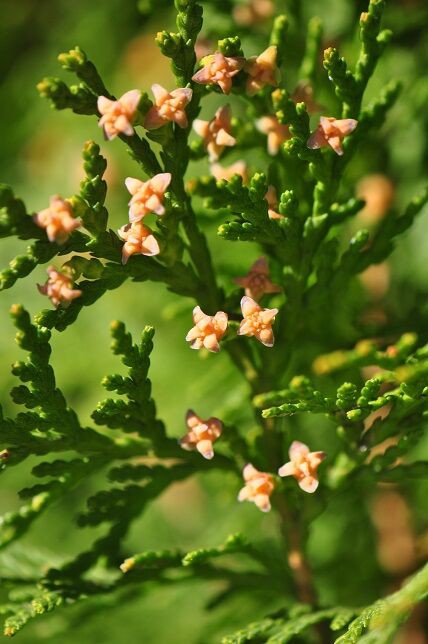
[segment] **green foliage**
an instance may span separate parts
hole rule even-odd
[[[118,145],[123,142],[137,166],[133,176],[146,180],[160,173],[172,174],[164,199],[165,213],[155,219],[153,233],[161,251],[155,257],[136,252],[123,264],[123,240],[111,227],[107,161],[97,143],[88,140],[82,149],[84,179],[65,203],[80,224],[61,244],[50,240],[34,215],[7,185],[0,185],[0,237],[31,242],[0,274],[1,290],[6,290],[47,263],[64,258],[63,273],[77,293],[73,299],[37,313],[32,319],[24,306],[14,305],[11,310],[18,346],[28,354],[26,360],[14,363],[11,372],[21,382],[10,391],[13,404],[22,408],[13,417],[0,413],[2,444],[0,472],[29,467],[32,477],[18,493],[24,504],[0,519],[0,549],[14,548],[55,503],[67,502],[78,489],[79,507],[73,510],[78,528],[94,528],[96,534],[72,554],[48,561],[17,559],[10,574],[3,573],[0,612],[5,616],[4,635],[13,636],[34,618],[78,603],[90,610],[125,603],[146,588],[202,582],[216,590],[208,605],[214,608],[243,595],[261,597],[260,608],[250,624],[223,638],[224,644],[306,642],[388,642],[428,593],[426,567],[384,599],[386,575],[374,558],[374,538],[367,526],[370,500],[380,483],[394,484],[403,494],[428,474],[422,440],[428,412],[426,314],[418,310],[418,323],[413,324],[412,314],[390,304],[382,324],[372,327],[363,320],[369,298],[355,278],[369,268],[387,261],[428,200],[428,188],[422,188],[407,206],[387,203],[378,222],[364,221],[361,211],[369,207],[353,187],[374,144],[385,158],[390,112],[399,97],[402,78],[365,92],[393,33],[381,26],[385,0],[371,0],[359,21],[359,50],[346,46],[326,48],[320,63],[326,27],[317,16],[306,19],[298,2],[288,2],[288,15],[274,16],[265,27],[250,28],[236,18],[239,2],[204,3],[204,13],[220,18],[203,21],[203,6],[194,0],[175,0],[176,31],[161,30],[155,39],[161,53],[170,60],[177,88],[191,88],[193,97],[185,107],[188,124],[170,122],[150,131],[142,125],[153,104],[144,90],[133,118],[133,134],[118,131]],[[155,282],[182,299],[190,327],[190,301],[208,315],[226,311],[230,325],[220,347],[244,382],[242,388],[233,381],[233,396],[220,403],[222,428],[212,459],[184,449],[176,439],[180,430],[163,421],[153,396],[150,372],[155,328],[146,325],[137,344],[121,321],[111,324],[112,348],[126,372],[106,376],[101,383],[111,395],[97,404],[88,428],[61,389],[51,359],[56,332],[66,331],[83,310],[128,282]],[[240,470],[249,461],[273,481],[272,508],[279,520],[280,538],[265,534],[252,514],[257,540],[238,532],[209,539],[222,545],[182,546],[179,535],[173,548],[142,546],[141,552],[129,548],[128,536],[134,524],[172,485],[210,472],[222,482],[222,504],[243,486]],[[269,82],[252,97],[246,90],[250,67],[239,69],[232,79],[232,131],[236,146],[220,151],[221,163],[238,152],[248,154],[249,179],[238,174],[218,181],[198,165],[207,154],[206,141],[190,141],[192,124],[207,104],[212,108],[222,91],[216,83],[205,85],[193,81],[194,73],[211,59],[196,60],[200,32],[226,57],[245,57],[272,44],[277,48],[278,81]],[[257,247],[267,258],[275,288],[262,293],[262,307],[277,308],[274,347],[237,335],[241,292],[230,284],[235,264],[215,249],[248,257]],[[99,118],[98,97],[117,100],[86,53],[78,46],[58,56],[59,65],[78,80],[72,85],[52,76],[39,82],[38,91],[56,109]],[[314,496],[305,494],[294,481],[280,479],[277,468],[289,460],[292,441],[310,441],[310,450],[328,452],[319,472],[320,487]],[[307,147],[318,124],[312,93],[324,103],[321,113],[358,121],[355,131],[343,136],[343,154],[335,154],[329,134],[320,150]],[[313,555],[310,542],[319,517],[339,504],[334,553]],[[288,129],[276,155],[266,154],[266,137],[259,132],[259,119],[268,115]],[[203,351],[211,391],[230,376],[220,359]],[[157,11],[158,3],[140,2],[143,15]],[[182,391],[183,414],[193,404]],[[217,230],[217,240],[208,240],[212,220]],[[372,566],[366,580],[356,569]],[[278,203],[267,202],[273,188]],[[195,389],[204,381],[197,371]]]
[[[326,620],[330,620],[330,626],[333,631],[341,628],[352,619],[353,611],[346,608],[341,608],[329,609],[312,612],[303,604],[297,604],[286,610],[280,611],[280,613],[269,618],[251,624],[246,628],[232,635],[226,637],[222,639],[223,644],[242,644],[246,642],[255,642],[259,641],[268,642],[271,644],[284,644],[293,640],[296,637],[306,632],[310,627]]]
[[[336,640],[336,644],[354,644],[358,642],[368,643],[373,642],[386,643],[390,641],[400,626],[409,616],[415,605],[425,599],[428,594],[428,567],[426,566],[415,575],[398,591],[387,597],[376,602],[372,605],[364,608],[355,620],[351,622],[345,634]]]
[[[109,399],[99,404],[93,414],[96,424],[121,430],[121,435],[113,438],[94,429],[82,426],[57,385],[50,362],[50,331],[45,327],[31,323],[28,313],[21,307],[15,306],[11,313],[18,329],[17,342],[29,354],[27,360],[13,365],[13,373],[25,384],[14,388],[12,394],[13,401],[30,410],[18,414],[15,419],[1,418],[2,439],[9,445],[8,467],[15,465],[32,455],[40,457],[62,452],[68,456],[65,460],[41,461],[32,469],[32,474],[43,481],[19,491],[22,498],[30,501],[18,511],[4,515],[1,522],[0,547],[4,548],[21,537],[49,506],[101,469],[109,468],[108,477],[113,482],[139,481],[120,487],[111,487],[88,498],[86,511],[78,515],[78,526],[96,526],[105,522],[111,524],[106,535],[96,540],[91,549],[57,569],[51,568],[30,593],[31,603],[11,602],[6,612],[11,613],[5,624],[5,634],[14,635],[32,618],[53,610],[72,600],[107,591],[106,587],[88,584],[81,576],[102,557],[108,557],[113,566],[118,566],[120,559],[119,546],[133,519],[172,482],[188,477],[201,466],[193,455],[180,449],[175,440],[167,437],[163,423],[157,419],[155,405],[150,396],[151,384],[148,375],[154,330],[148,326],[143,332],[140,344],[136,345],[122,323],[112,324],[113,350],[128,368],[128,376],[113,375],[105,378],[103,384],[109,390],[126,396],[127,402]],[[234,535],[222,546],[181,555],[185,567],[223,554],[251,550],[241,535]],[[126,464],[119,467],[111,467],[115,462],[143,456],[175,458],[175,464],[169,467]],[[136,562],[147,561],[171,561],[169,554],[136,555]],[[217,467],[233,468],[233,462],[221,456]],[[108,587],[113,590],[119,582]]]
[[[230,536],[224,544],[216,547],[208,548],[203,548],[189,552],[185,554],[179,551],[149,551],[137,554],[130,558],[126,559],[121,566],[123,572],[141,568],[147,569],[148,568],[161,569],[173,567],[179,567],[200,566],[209,562],[213,559],[225,555],[240,552],[256,555],[252,548],[244,536],[238,533]]]

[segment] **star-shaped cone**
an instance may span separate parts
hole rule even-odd
[[[236,140],[231,134],[231,112],[230,108],[227,104],[217,110],[213,119],[209,121],[205,121],[197,118],[193,123],[193,127],[195,131],[203,140],[209,156],[210,161],[217,161],[226,146],[231,147],[236,144]]]
[[[265,294],[281,292],[281,288],[277,285],[271,282],[269,275],[269,269],[267,261],[264,257],[261,257],[256,260],[250,268],[246,276],[240,277],[234,279],[235,283],[245,289],[245,294],[257,302]]]
[[[291,135],[288,126],[280,123],[276,116],[270,115],[260,117],[256,122],[256,127],[259,131],[267,136],[267,145],[268,153],[272,156],[276,156],[278,153],[283,143],[291,138]]]
[[[253,336],[263,344],[268,347],[274,346],[274,337],[272,325],[278,312],[278,308],[270,309],[264,309],[257,304],[252,298],[245,296],[241,300],[241,307],[243,319],[238,330],[238,335],[242,335]]]
[[[74,217],[73,209],[69,201],[63,199],[58,195],[50,197],[50,203],[49,207],[39,212],[33,216],[33,220],[40,228],[44,228],[50,242],[55,242],[60,245],[66,242],[73,231],[81,226],[80,220]]]
[[[124,134],[130,136],[134,134],[133,124],[136,118],[139,104],[141,97],[141,92],[138,90],[130,90],[124,94],[117,100],[111,100],[104,96],[99,97],[97,103],[98,110],[101,115],[98,126],[102,127],[106,138],[110,140],[120,134]]]
[[[149,130],[160,128],[169,122],[173,122],[182,128],[188,127],[188,119],[185,109],[192,99],[193,93],[192,89],[188,88],[177,88],[169,93],[165,88],[158,84],[153,84],[152,90],[155,100],[155,104],[150,108],[145,117],[144,122],[144,127]]]
[[[250,463],[243,468],[243,476],[245,483],[244,487],[240,491],[238,497],[238,502],[246,501],[253,502],[261,511],[266,512],[270,511],[271,507],[270,501],[270,497],[275,487],[274,480],[271,474],[259,471]]]
[[[206,85],[217,84],[225,94],[229,94],[232,88],[232,79],[243,67],[246,60],[242,57],[226,57],[220,51],[206,57],[201,61],[204,66],[193,75],[192,80],[195,82]]]
[[[253,56],[247,59],[243,70],[248,74],[246,86],[246,91],[249,96],[253,96],[267,85],[277,86],[279,77],[279,71],[276,64],[277,54],[277,46],[271,45],[258,56]]]
[[[323,451],[310,452],[309,447],[303,443],[295,440],[291,445],[289,451],[290,461],[283,465],[278,471],[279,476],[283,477],[290,476],[294,476],[298,482],[300,488],[307,493],[311,493],[315,492],[319,484],[317,473],[317,468],[324,459],[326,455]]]
[[[336,119],[333,117],[327,117],[321,116],[317,130],[311,135],[307,142],[307,147],[311,149],[318,149],[323,147],[330,146],[340,157],[344,153],[342,145],[342,140],[357,128],[358,121],[354,119]]]
[[[125,242],[122,249],[122,263],[126,264],[130,256],[134,254],[139,254],[147,256],[154,256],[160,253],[159,245],[157,240],[150,229],[141,222],[134,222],[122,226],[118,231],[118,235]]]
[[[223,427],[222,422],[213,416],[206,420],[202,420],[193,410],[188,410],[186,416],[187,434],[180,440],[180,444],[183,449],[190,450],[195,449],[200,452],[203,457],[209,460],[214,457],[213,443],[220,437]]]
[[[47,270],[48,278],[47,282],[43,285],[38,285],[38,289],[40,293],[49,297],[53,305],[57,307],[61,304],[68,306],[72,300],[81,296],[82,292],[81,290],[73,288],[73,280],[70,275],[58,270],[53,266],[49,266]]]
[[[148,180],[144,182],[132,177],[126,177],[125,182],[126,188],[132,196],[129,202],[129,218],[132,224],[138,221],[150,213],[161,216],[165,213],[165,209],[163,205],[164,196],[172,177],[170,173],[159,173]]]
[[[194,325],[188,333],[185,340],[190,343],[191,348],[196,350],[204,348],[211,352],[217,353],[220,349],[219,341],[226,332],[228,324],[228,316],[225,312],[219,311],[214,316],[210,316],[204,313],[198,305],[193,310],[193,317]]]

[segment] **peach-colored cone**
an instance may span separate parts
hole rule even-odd
[[[354,119],[336,119],[333,117],[327,117],[321,116],[319,125],[316,131],[312,133],[307,142],[307,147],[311,149],[318,149],[329,145],[339,156],[343,156],[342,140],[348,135],[357,127],[358,121]]]
[[[203,457],[209,460],[214,457],[213,443],[220,437],[223,427],[222,423],[219,419],[212,417],[206,420],[202,420],[193,410],[189,410],[186,415],[187,434],[180,440],[180,444],[183,449],[190,450],[196,449]]]
[[[152,90],[155,100],[155,104],[150,108],[146,115],[144,122],[144,127],[149,130],[161,127],[170,121],[175,123],[180,127],[185,129],[188,125],[188,119],[185,109],[192,99],[193,91],[189,88],[179,88],[169,92],[159,84],[153,84]]]
[[[154,256],[160,253],[159,245],[151,230],[140,222],[134,222],[122,226],[118,231],[118,235],[125,242],[122,249],[122,263],[126,264],[130,256],[134,254],[139,254],[147,256]]]
[[[130,136],[134,134],[133,124],[137,116],[138,106],[142,93],[138,90],[130,90],[123,95],[116,101],[100,96],[97,103],[98,110],[101,115],[98,126],[102,127],[106,138],[110,140],[114,138],[119,134],[123,134]]]
[[[227,314],[221,311],[217,312],[214,316],[209,316],[202,312],[201,308],[198,306],[193,309],[193,316],[194,326],[190,330],[186,336],[186,341],[190,343],[190,347],[197,350],[204,348],[211,352],[217,353],[220,349],[219,342],[227,330],[228,320]]]
[[[259,131],[267,136],[267,145],[268,153],[272,156],[276,156],[278,153],[283,143],[291,138],[288,126],[280,123],[275,115],[269,115],[259,118],[256,122],[256,126]]]
[[[82,295],[82,291],[77,289],[73,289],[73,281],[69,275],[59,271],[55,267],[51,266],[47,268],[48,280],[44,285],[38,285],[38,289],[40,293],[49,297],[53,305],[57,307],[61,304],[67,305],[74,299]]]
[[[165,209],[163,205],[164,196],[172,178],[170,173],[161,173],[144,182],[131,177],[125,178],[125,184],[132,197],[129,203],[129,218],[132,223],[138,222],[149,213],[154,213],[161,216],[165,213]]]
[[[277,293],[281,291],[280,287],[271,282],[269,275],[269,268],[266,260],[263,256],[257,259],[250,268],[246,276],[235,278],[234,282],[245,289],[245,294],[254,300],[258,301],[264,294],[273,293]]]
[[[277,86],[279,77],[279,71],[276,65],[277,53],[277,46],[271,45],[258,56],[248,58],[243,69],[248,75],[246,86],[247,95],[251,96],[257,93],[267,85]]]
[[[279,476],[283,477],[290,476],[294,476],[298,482],[299,487],[304,491],[308,493],[315,492],[319,484],[317,473],[317,468],[324,459],[326,454],[320,451],[314,452],[310,452],[308,446],[303,443],[295,440],[291,445],[289,451],[290,461],[283,465],[278,471]]]
[[[192,80],[195,82],[206,85],[217,84],[225,94],[229,94],[232,88],[232,79],[243,67],[246,60],[242,57],[226,57],[219,51],[202,59],[203,67],[193,75]]]
[[[209,156],[210,161],[217,161],[222,152],[226,146],[230,147],[236,145],[236,140],[231,134],[231,111],[229,106],[224,106],[217,110],[214,117],[211,121],[205,121],[198,119],[193,122],[193,127],[197,134],[202,137]]]
[[[66,242],[73,230],[81,226],[81,222],[73,216],[73,210],[71,204],[66,200],[62,199],[58,194],[50,198],[50,203],[49,207],[41,211],[33,216],[34,222],[40,227],[45,229],[48,238],[50,242],[55,242],[61,245]]]
[[[254,503],[262,512],[268,512],[271,508],[270,497],[275,487],[273,477],[268,473],[260,472],[251,464],[247,464],[243,470],[243,476],[245,483],[244,487],[240,491],[238,495],[238,501],[249,501]]]
[[[245,296],[241,300],[241,307],[243,319],[238,330],[238,335],[242,335],[253,336],[263,344],[268,347],[274,346],[274,337],[272,325],[278,312],[278,308],[270,309],[264,309],[257,304],[251,297]]]

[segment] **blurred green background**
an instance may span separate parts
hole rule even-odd
[[[173,87],[173,76],[153,41],[158,29],[173,28],[172,2],[157,2],[152,16],[147,14],[151,3],[134,0],[0,0],[0,182],[10,183],[32,212],[46,207],[50,195],[59,193],[65,197],[74,194],[82,177],[81,148],[89,137],[99,143],[108,161],[108,205],[112,229],[126,223],[128,194],[122,182],[126,176],[139,176],[137,167],[118,141],[106,144],[95,119],[52,110],[40,99],[34,86],[45,75],[61,75],[55,56],[78,44],[96,64],[107,85],[115,95],[135,87],[148,90],[153,81]],[[231,369],[225,355],[204,361],[182,341],[189,326],[193,302],[168,293],[161,284],[126,284],[81,313],[77,322],[63,333],[54,333],[52,360],[60,386],[84,422],[90,422],[90,412],[104,395],[100,383],[102,376],[121,367],[109,350],[109,321],[120,318],[137,337],[145,324],[155,325],[156,333],[151,372],[155,400],[171,435],[178,437],[184,433],[184,414],[190,406],[204,417],[215,415],[232,420],[251,431],[251,410],[239,404],[246,386]],[[93,608],[72,607],[29,625],[17,638],[22,642],[93,642],[97,637],[107,644],[130,642],[160,643],[219,642],[220,634],[231,631],[279,606],[278,600],[260,596],[237,597],[213,611],[203,607],[223,587],[215,582],[157,589],[146,588],[119,606],[111,599]],[[426,30],[428,9],[425,1],[390,1],[385,22],[396,34],[368,90],[373,97],[389,79],[399,77],[405,88],[385,127],[372,138],[349,169],[349,186],[366,173],[383,172],[396,184],[396,205],[400,207],[426,182],[428,101]],[[175,485],[135,524],[128,540],[129,553],[176,546],[184,549],[219,543],[231,532],[241,530],[255,540],[272,540],[271,551],[275,557],[276,518],[257,513],[251,504],[236,504],[237,479],[212,473],[198,479]],[[368,526],[368,508],[359,507],[357,491],[354,498],[338,499],[313,525],[309,544],[324,600],[365,605],[387,589],[384,572],[375,561],[373,530]],[[75,490],[64,502],[50,509],[22,541],[2,555],[0,566],[13,566],[14,556],[54,563],[78,553],[96,537],[97,529],[76,529],[74,518],[90,492],[105,484],[96,479]],[[391,259],[392,283],[386,305],[397,321],[397,328],[417,329],[426,341],[428,240],[426,216],[422,216]],[[325,44],[337,43],[342,53],[354,60],[357,43],[354,26],[365,3],[352,0],[306,0],[277,3],[277,9],[292,16],[292,34],[298,48],[289,47],[289,89],[293,89],[299,62],[295,56],[304,41],[299,29],[311,15],[319,15],[325,24]],[[14,384],[8,365],[23,356],[13,341],[14,331],[7,315],[10,304],[22,301],[32,314],[48,305],[35,287],[46,280],[43,266],[1,296],[1,401],[7,413],[14,413],[7,394]],[[231,290],[231,276],[243,274],[259,253],[249,245],[233,246],[215,239],[216,219],[207,215],[204,223],[215,250],[215,262],[223,277],[223,284]],[[30,463],[3,475],[1,513],[19,508],[18,490],[30,481]],[[231,35],[230,2],[204,2],[207,14],[206,30]],[[253,54],[265,45],[270,22],[254,26],[244,39],[246,53]],[[420,533],[427,521],[422,502],[425,487],[412,485],[407,491],[415,510],[414,524]],[[0,250],[2,268],[25,246],[17,240],[3,240]],[[317,427],[308,427],[300,420],[302,433],[322,432],[324,446],[330,442],[330,427],[320,418]],[[358,578],[340,589],[340,579],[363,558]],[[335,105],[326,81],[319,86],[320,103]],[[354,525],[366,520],[367,529],[349,544]],[[189,177],[203,173],[208,167],[200,162],[190,166]],[[251,157],[253,169],[265,170],[266,157]],[[340,511],[351,502],[355,502],[355,516]],[[215,104],[210,98],[201,115],[210,115]],[[409,319],[418,304],[419,314]]]

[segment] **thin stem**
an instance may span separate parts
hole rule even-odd
[[[240,346],[237,341],[234,341],[226,344],[225,348],[228,353],[231,360],[244,375],[251,386],[252,395],[256,394],[258,391],[257,383],[259,382],[259,378],[258,373],[251,358],[248,356],[243,347]]]
[[[315,604],[316,598],[311,572],[303,551],[303,535],[298,517],[290,511],[285,496],[277,493],[274,497],[274,504],[278,513],[280,531],[284,541],[285,556],[291,571],[295,584],[299,601],[313,605]],[[275,430],[275,423],[273,418],[262,421],[268,457],[271,469],[277,471],[282,454],[280,438]]]
[[[313,605],[316,603],[316,596],[313,584],[311,570],[303,554],[302,541],[302,533],[298,522],[295,516],[292,516],[285,499],[284,495],[277,495],[275,502],[279,517],[280,530],[285,542],[289,546],[286,550],[286,556],[296,587],[299,601]]]
[[[206,287],[199,295],[209,308],[215,313],[221,307],[222,294],[217,285],[215,273],[212,262],[211,255],[205,235],[200,229],[197,223],[196,217],[187,194],[185,203],[186,211],[183,220],[183,226],[189,241],[189,254],[197,270],[199,277]]]

